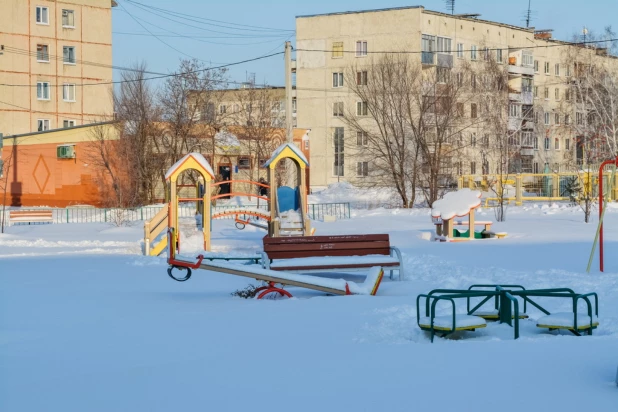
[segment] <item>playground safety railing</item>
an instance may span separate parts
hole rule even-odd
[[[133,222],[143,221],[152,219],[165,205],[153,205],[129,209],[115,208],[75,207],[59,208],[37,207],[7,207],[5,213],[5,220],[7,227],[9,221],[8,216],[10,210],[32,211],[44,209],[52,211],[54,224],[83,223],[110,223]],[[327,203],[323,204],[309,204],[308,209],[308,215],[311,220],[322,220],[325,215],[332,215],[339,219],[350,219],[350,207],[349,203]],[[179,217],[195,217],[195,202],[190,202],[185,204],[180,204],[178,209]],[[227,205],[217,205],[215,210],[221,210],[225,208],[233,208],[239,206]],[[258,208],[267,210],[267,204],[260,205]],[[228,217],[233,220],[234,216]]]
[[[586,197],[594,199],[598,196],[599,184],[599,173],[592,171],[580,171],[571,173],[559,173],[537,174],[528,173],[514,174],[507,174],[463,175],[458,177],[458,188],[468,188],[481,191],[485,207],[495,206],[501,200],[509,204],[516,204],[520,205],[524,202],[573,201]],[[611,201],[618,201],[618,181],[611,190]],[[609,180],[604,176],[604,185],[609,186]]]

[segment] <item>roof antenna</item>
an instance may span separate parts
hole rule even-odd
[[[450,11],[454,16],[455,4],[455,0],[445,0],[446,7],[447,11]]]
[[[529,28],[532,15],[531,4],[531,0],[529,0],[528,8],[525,16],[526,20],[526,27]]]

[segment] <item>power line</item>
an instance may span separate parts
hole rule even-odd
[[[256,38],[255,35],[247,34],[238,34],[226,36],[205,36],[197,34],[180,35],[176,35],[166,34],[157,33],[158,36],[163,37],[171,37],[169,38],[178,37],[201,38],[230,39],[247,39]],[[113,34],[127,35],[132,36],[151,36],[149,33],[131,32],[114,31]],[[272,38],[280,38],[284,37],[288,35],[286,32],[282,34],[274,34],[262,35],[256,37]],[[296,35],[293,32],[292,36]]]
[[[524,46],[508,46],[507,49],[527,49],[548,48],[559,47],[576,46],[588,44],[595,44],[613,42],[618,41],[618,38],[601,40],[587,41],[573,43],[556,44],[546,45]],[[433,53],[438,53],[434,51],[430,52],[424,51],[400,51],[394,50],[392,51],[363,51],[363,53],[370,54],[410,54]],[[313,52],[333,53],[333,50],[317,49],[307,49],[297,48],[296,51]],[[487,51],[504,50],[504,48],[488,48],[476,49],[464,49],[463,52],[472,51],[481,52],[487,50]],[[357,53],[357,50],[337,50],[336,53]]]
[[[260,60],[284,54],[283,50],[282,52],[273,53],[245,60],[207,68],[189,71],[181,73],[172,73],[140,79],[130,79],[115,81],[93,83],[75,84],[79,87],[88,86],[113,85],[116,84],[133,83],[143,81],[155,80],[172,77],[181,77],[193,74],[235,66]],[[14,84],[16,85],[8,84],[0,84],[0,86],[11,87],[37,87],[37,85]],[[50,87],[61,87],[64,85],[50,85]]]
[[[231,26],[239,26],[237,27],[229,27],[216,25],[211,23],[210,25],[227,28],[235,30],[256,31],[273,31],[292,32],[295,30],[289,29],[284,29],[268,28],[259,26],[247,25],[211,19],[204,18],[181,13],[156,7],[150,5],[146,5],[133,0],[126,0],[127,2],[140,5],[169,14],[178,16],[185,17],[189,20],[194,21],[199,21],[200,20],[212,22],[219,23]]]
[[[49,112],[38,111],[34,110],[21,106],[2,101],[0,101],[0,104],[4,104],[10,106],[25,110],[32,113],[36,113],[47,114],[53,116],[57,116],[64,119],[71,120],[79,121],[81,119],[64,116],[61,115],[56,113],[56,114]]]

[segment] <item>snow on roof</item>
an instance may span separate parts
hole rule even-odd
[[[448,193],[440,200],[434,202],[431,214],[433,218],[440,218],[444,220],[451,219],[456,216],[464,216],[470,213],[471,210],[481,205],[481,192],[465,188],[457,191]]]
[[[186,155],[175,163],[172,167],[169,168],[165,175],[165,179],[169,179],[174,172],[187,160],[192,157],[206,172],[210,174],[210,176],[214,178],[215,174],[214,174],[213,170],[207,160],[199,153],[192,152]]]
[[[300,160],[304,162],[306,166],[310,166],[309,165],[308,161],[300,149],[295,145],[291,143],[287,142],[278,147],[273,153],[271,157],[264,165],[264,167],[268,167],[283,151],[288,146],[294,153],[294,154],[300,158]]]

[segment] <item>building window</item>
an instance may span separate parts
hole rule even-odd
[[[533,173],[535,174],[539,174],[539,164],[538,162],[534,162],[533,165]]]
[[[458,43],[457,46],[457,57],[461,59],[465,58],[464,57],[464,44],[462,43]]]
[[[544,97],[545,99],[549,99],[549,88],[545,87],[544,90]]]
[[[225,114],[227,110],[227,109],[226,105],[221,105],[220,104],[219,109],[220,114]]]
[[[357,102],[357,106],[356,115],[359,116],[367,116],[368,112],[368,109],[367,102],[361,101],[359,102]]]
[[[66,64],[76,64],[75,47],[73,46],[64,46],[63,49],[63,62]]]
[[[558,63],[556,64],[555,65],[555,76],[560,76],[560,64]]]
[[[75,89],[76,85],[75,84],[71,84],[65,83],[63,86],[63,100],[66,101],[70,102],[74,102],[76,101],[75,96]]]
[[[50,129],[50,120],[46,119],[38,119],[37,122],[37,129],[39,132],[44,131],[46,131]]]
[[[336,117],[343,117],[344,115],[344,103],[342,102],[337,102],[333,103],[333,116]]]
[[[75,120],[64,120],[63,123],[63,127],[66,128],[75,127],[76,123]]]
[[[62,12],[62,23],[63,27],[68,28],[73,28],[75,27],[74,18],[74,11],[72,10],[63,9]]]
[[[545,62],[544,67],[544,73],[548,75],[550,74],[550,64],[549,62]]]
[[[560,150],[560,140],[559,138],[555,138],[555,142],[554,147],[555,150]]]
[[[522,54],[522,66],[531,67],[535,66],[534,65],[534,60],[533,55],[529,52],[525,50],[524,50]]]
[[[368,162],[357,162],[357,176],[360,177],[364,177],[368,176]]]
[[[555,90],[555,100],[560,100],[560,90],[561,89],[557,88]]]
[[[43,24],[48,25],[49,23],[49,11],[48,7],[37,6],[36,9],[36,23],[39,24]]]
[[[533,146],[534,150],[539,150],[539,139],[538,137],[534,137],[533,140]]]
[[[577,114],[576,112],[576,124],[579,125],[583,125],[584,121],[583,113],[578,112]]]
[[[520,115],[520,106],[516,104],[509,104],[509,116],[514,117],[519,117]]]
[[[534,70],[537,74],[539,71],[539,62],[538,60],[534,60]]]
[[[490,56],[489,48],[487,47],[486,46],[483,50],[483,57],[485,61],[489,60]]]
[[[457,80],[457,86],[459,87],[463,87],[464,75],[463,73],[459,72],[458,72],[456,76]]]
[[[335,176],[344,176],[344,127],[337,127],[334,131],[333,139],[334,151],[333,174]]]
[[[502,49],[497,49],[496,52],[496,59],[497,63],[502,64],[503,62],[503,53]]]
[[[37,61],[40,62],[49,62],[49,46],[47,45],[37,44]]]
[[[472,44],[470,52],[471,54],[471,60],[476,60],[477,58],[477,46]]]
[[[565,125],[569,125],[570,123],[570,115],[566,114],[568,115],[565,115],[564,122]]]
[[[534,86],[534,97],[537,98],[538,98],[538,92],[539,88],[538,86]]]
[[[421,58],[422,64],[426,64],[433,65],[434,63],[434,53],[436,49],[435,42],[435,36],[423,34],[421,43],[422,49]]]
[[[565,150],[570,150],[570,140],[571,139],[567,138],[565,140]]]
[[[566,89],[565,92],[565,99],[566,101],[570,101],[571,99],[571,94],[569,89]]]
[[[48,82],[37,82],[37,99],[40,100],[50,100],[50,83]]]
[[[337,73],[333,73],[333,88],[338,88],[343,87],[344,83],[344,76],[342,72],[335,72]]]
[[[358,71],[356,74],[356,79],[357,85],[359,85],[366,86],[368,83],[368,72],[366,71]]]
[[[470,137],[470,143],[471,147],[476,147],[476,139],[477,141],[476,133],[472,133]]]
[[[460,102],[456,103],[456,112],[458,117],[463,117],[465,113],[464,104],[465,103],[458,103]]]
[[[470,173],[472,174],[476,174],[476,162],[470,162]]]
[[[247,156],[243,156],[238,158],[238,162],[237,163],[238,169],[250,169],[251,167],[251,158]]]
[[[566,76],[569,77],[571,76],[571,68],[570,64],[567,64],[566,67]]]
[[[436,68],[437,74],[437,82],[440,83],[446,83],[449,81],[450,69],[443,67],[438,67]]]
[[[550,125],[550,113],[544,113],[544,124],[546,125]]]
[[[451,44],[451,40],[450,38],[442,37],[437,37],[437,51],[438,53],[449,54],[452,52]]]
[[[560,115],[559,113],[555,113],[555,123],[556,125],[560,125]]]
[[[367,133],[362,131],[357,131],[357,146],[367,146],[368,144],[368,142]]]
[[[473,103],[471,105],[471,118],[476,118],[477,116],[477,104]]]
[[[472,90],[476,90],[476,76],[475,74],[471,74],[471,84]]]
[[[342,58],[344,53],[344,46],[343,42],[333,42],[332,47],[332,58]]]
[[[367,56],[367,41],[357,41],[356,44],[356,57],[363,57]]]
[[[549,137],[545,137],[544,140],[544,150],[550,150],[550,139]]]
[[[481,143],[482,147],[487,148],[489,147],[489,134],[484,134]]]

